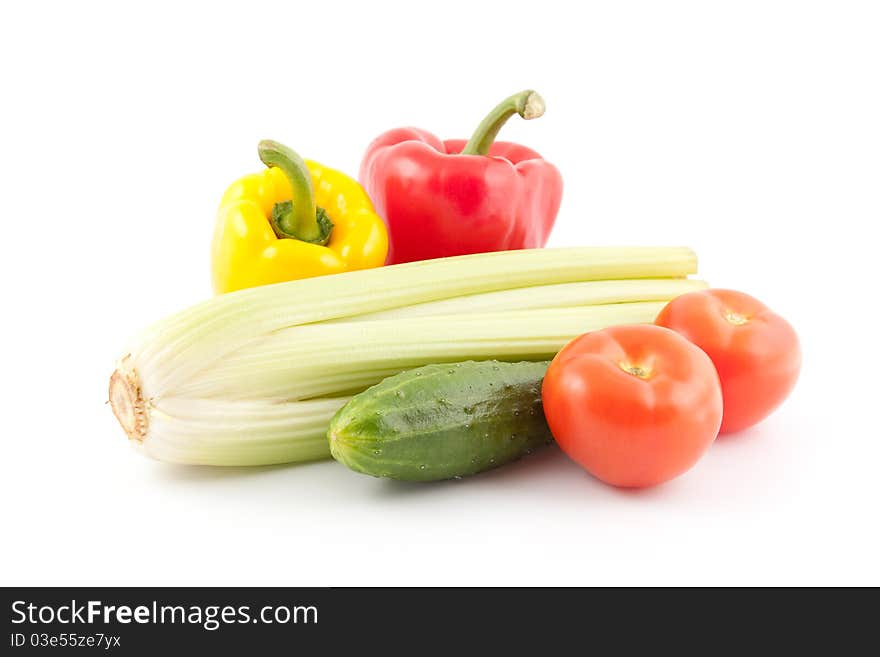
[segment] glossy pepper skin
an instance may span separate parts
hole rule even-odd
[[[400,128],[384,133],[370,144],[361,165],[359,178],[388,227],[390,241],[387,264],[482,252],[543,247],[552,229],[561,201],[563,183],[559,171],[531,148],[507,142],[495,142],[494,138],[503,123],[515,112],[527,120],[543,114],[543,102],[535,92],[527,91],[510,97],[489,114],[469,141],[458,139],[442,141],[429,132],[415,128]]]
[[[218,294],[245,288],[297,279],[381,266],[386,258],[388,242],[386,229],[364,190],[356,181],[341,173],[312,161],[298,160],[301,166],[300,179],[292,182],[284,167],[272,166],[259,173],[247,175],[233,183],[225,192],[219,207],[212,245],[212,274],[214,291]],[[299,239],[296,227],[287,234],[273,220],[273,208],[291,199],[294,209],[316,208],[322,211],[332,224],[328,235],[302,235],[310,240]],[[311,209],[312,225],[302,227],[314,230],[315,210]],[[313,198],[307,199],[309,181]]]

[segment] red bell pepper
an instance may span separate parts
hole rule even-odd
[[[469,140],[440,140],[429,132],[415,128],[400,128],[386,132],[370,144],[361,165],[359,178],[387,225],[390,242],[386,264],[391,264],[456,255],[544,246],[555,221],[562,195],[562,179],[558,170],[534,151],[524,146],[494,140],[504,123],[515,113],[528,120],[543,115],[544,101],[535,91],[525,91],[507,98],[488,114]]]

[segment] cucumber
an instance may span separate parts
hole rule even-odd
[[[478,473],[512,461],[553,440],[541,405],[541,384],[549,362],[528,362],[468,361],[463,363],[430,365],[392,376],[352,398],[332,419],[328,432],[331,453],[336,460],[361,473],[407,481],[427,481],[457,478]]]

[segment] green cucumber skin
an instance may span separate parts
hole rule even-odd
[[[472,475],[510,462],[553,440],[544,416],[541,400],[541,384],[549,362],[528,362],[468,361],[462,363],[429,365],[392,376],[352,398],[332,419],[328,433],[331,453],[336,460],[361,473],[405,481],[433,481]]]

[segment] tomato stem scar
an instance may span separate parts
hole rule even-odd
[[[746,316],[729,309],[725,309],[724,314],[725,319],[730,323],[736,326],[740,326],[748,323],[750,319]]]
[[[652,370],[648,368],[627,363],[620,363],[619,365],[622,370],[640,379],[648,379],[652,374]]]

